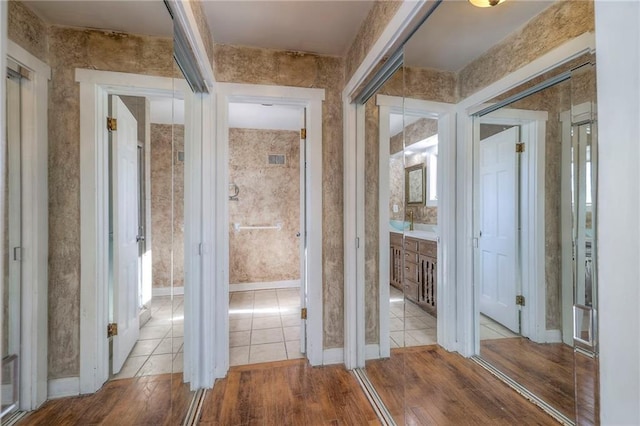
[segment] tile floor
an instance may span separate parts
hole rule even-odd
[[[436,318],[431,315],[409,300],[404,300],[402,292],[394,287],[390,285],[390,344],[391,348],[418,346],[436,344],[437,342],[437,325]]]
[[[234,292],[230,293],[229,319],[230,339],[230,365],[234,366],[299,358],[305,357],[300,351],[300,300],[299,289],[288,289],[280,289]]]
[[[480,340],[499,339],[518,337],[521,336],[513,332],[507,328],[487,316],[480,314]]]
[[[183,372],[183,322],[184,313],[183,296],[174,296],[172,301],[170,296],[153,297],[151,304],[151,319],[141,327],[139,339],[124,364],[120,372],[111,378],[118,379],[161,374],[175,372]]]

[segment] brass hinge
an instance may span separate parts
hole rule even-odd
[[[117,119],[111,117],[107,117],[107,129],[110,131],[117,131]]]
[[[118,327],[117,323],[109,323],[107,327],[107,337],[109,338],[118,335]]]
[[[525,152],[525,143],[516,143],[516,153],[521,153]]]
[[[307,317],[307,308],[301,308],[301,319],[305,319],[306,321]]]
[[[300,132],[300,138],[302,139],[306,139],[307,137],[307,130],[306,128],[302,128]]]
[[[522,295],[517,295],[516,298],[516,305],[521,306],[525,306],[525,297]]]

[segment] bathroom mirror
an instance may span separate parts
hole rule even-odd
[[[425,204],[426,194],[426,176],[424,163],[405,168],[405,195],[406,199],[405,201],[407,205],[421,205]]]

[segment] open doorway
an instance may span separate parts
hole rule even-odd
[[[230,347],[229,358],[230,366],[292,359],[304,357],[306,329],[301,313],[306,301],[306,240],[305,236],[306,188],[306,144],[304,107],[293,105],[242,103],[229,103],[229,341]]]
[[[184,102],[167,97],[122,96],[110,95],[110,116],[117,120],[117,130],[110,133],[110,252],[110,323],[119,314],[116,331],[111,341],[111,379],[117,379],[177,372],[182,372],[183,361],[184,227],[183,203],[184,149]]]

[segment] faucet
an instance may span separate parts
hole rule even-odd
[[[410,219],[410,226],[409,230],[412,231],[414,230],[414,212],[413,210],[409,210],[408,215]]]

